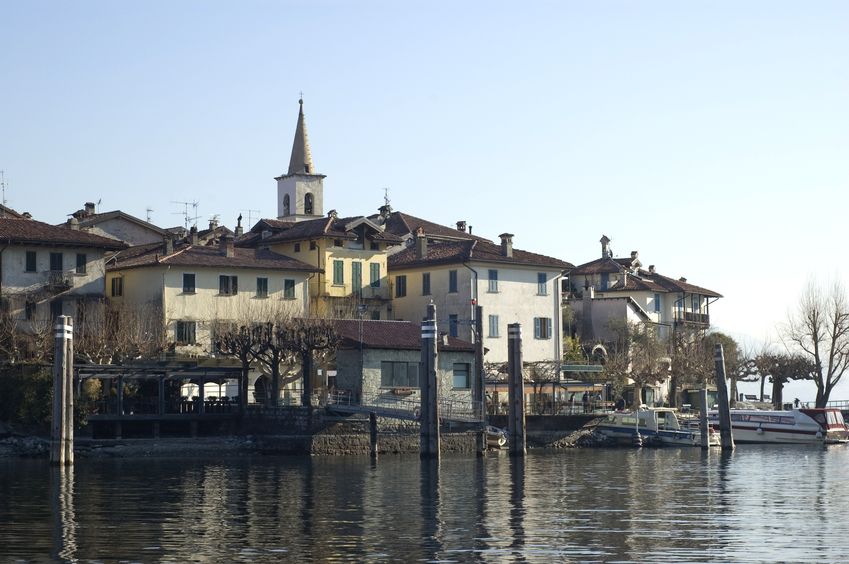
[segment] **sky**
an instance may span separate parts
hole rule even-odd
[[[121,210],[161,226],[183,225],[187,211],[203,226],[215,215],[232,229],[240,212],[247,221],[276,216],[276,177],[287,170],[301,92],[315,167],[325,178],[325,208],[347,216],[375,213],[387,191],[392,208],[447,225],[466,220],[477,234],[495,239],[502,232],[514,233],[514,246],[579,264],[601,257],[600,237],[606,234],[617,257],[637,250],[643,264],[724,295],[710,309],[712,325],[754,348],[779,343],[778,331],[808,280],[847,279],[847,266],[839,259],[849,201],[849,2],[568,2],[212,1],[80,2],[0,0],[0,170],[4,170],[6,204],[45,222],[60,223],[87,201],[99,202],[98,211]],[[813,400],[813,384],[792,384],[786,394]],[[849,399],[848,381],[832,397]]]

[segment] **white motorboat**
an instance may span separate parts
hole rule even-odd
[[[642,408],[636,411],[619,411],[608,414],[606,418],[597,424],[596,431],[607,439],[617,443],[639,446],[644,445],[664,446],[668,445],[681,446],[701,446],[700,430],[696,428],[683,428],[678,420],[674,409],[668,408]],[[709,433],[709,445],[719,445],[718,435],[712,429]]]
[[[731,409],[730,414],[734,443],[772,443],[791,444],[836,443],[848,442],[849,433],[841,411],[836,408],[802,408],[798,409],[769,411],[752,409]],[[718,425],[718,412],[712,410],[709,414],[709,420],[712,427]]]
[[[508,436],[506,430],[488,424],[485,429],[487,448],[499,449],[502,448],[507,444]]]

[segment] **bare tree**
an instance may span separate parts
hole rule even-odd
[[[331,320],[320,318],[296,318],[290,323],[277,329],[277,338],[284,347],[298,356],[302,367],[303,385],[302,405],[311,407],[312,385],[311,378],[314,355],[319,352],[326,351],[335,351],[338,343],[338,335]]]
[[[810,359],[814,367],[814,382],[817,388],[816,407],[822,407],[826,405],[833,390],[849,366],[849,301],[843,284],[836,278],[827,290],[811,278],[805,288],[795,312],[789,313],[787,323],[782,330],[782,336],[787,343]]]
[[[220,355],[236,358],[241,364],[239,404],[240,411],[244,413],[247,409],[247,395],[249,384],[249,372],[257,350],[261,341],[261,328],[257,326],[244,325],[236,326],[219,325],[216,330],[214,344],[215,348]]]

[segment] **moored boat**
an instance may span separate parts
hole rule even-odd
[[[752,409],[731,409],[730,414],[734,443],[775,443],[782,444],[845,443],[849,437],[849,432],[840,410],[836,408],[802,408],[798,409],[769,411]],[[718,412],[712,411],[709,415],[711,426],[718,425]]]
[[[702,443],[699,428],[683,428],[679,422],[674,410],[669,408],[642,408],[636,411],[619,411],[611,413],[597,425],[596,431],[607,439],[616,443],[638,446],[643,445],[668,446],[698,446]],[[709,431],[709,445],[719,444],[715,431]]]
[[[486,443],[488,448],[497,449],[503,448],[507,443],[507,431],[503,429],[490,425],[485,427]]]

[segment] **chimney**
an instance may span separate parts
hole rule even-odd
[[[95,214],[95,204],[92,202],[86,202],[84,205],[85,216],[90,216]]]
[[[471,236],[472,232],[472,226],[470,225],[468,225],[468,232]]]
[[[235,232],[235,236],[238,237],[242,236],[244,232],[241,223],[242,219],[242,215],[240,214],[237,219],[237,225],[234,232]]]
[[[631,251],[630,255],[632,260],[638,258],[638,251]]]
[[[209,229],[212,230],[218,227],[218,221],[217,217],[214,217],[209,220]]]
[[[512,243],[513,234],[507,233],[503,233],[499,236],[501,240],[501,254],[505,257],[512,258],[513,254],[513,250]]]
[[[223,256],[230,258],[234,256],[234,240],[232,236],[228,234],[224,234],[220,239],[219,244],[220,251]]]
[[[602,245],[602,258],[612,258],[612,253],[609,244],[612,241],[604,234],[600,240],[600,242]]]
[[[23,212],[22,216],[23,214],[24,219],[32,219],[32,215],[31,213],[27,211],[28,212]]]
[[[72,230],[78,231],[80,229],[79,222],[76,217],[72,217],[68,219],[67,224],[68,228]]]
[[[681,277],[680,276],[679,281],[685,283],[687,282],[687,278],[683,277]]]
[[[190,244],[194,246],[198,245],[199,240],[198,237],[198,231],[196,225],[193,225],[190,230]]]
[[[624,272],[623,275],[622,279],[623,285],[623,289],[627,286],[627,282],[628,278],[627,272]]]
[[[333,209],[328,212],[327,216],[335,220],[338,216],[337,210]]]
[[[173,253],[173,238],[169,235],[167,235],[164,239],[164,255],[169,255]]]
[[[466,232],[466,228],[467,224],[466,221],[457,221],[456,226],[457,226],[457,230],[461,232]]]
[[[656,270],[655,265],[649,265],[649,267],[648,269],[650,274],[655,274],[656,272]]]
[[[382,219],[381,223],[385,221],[391,215],[392,211],[391,207],[388,203],[378,208],[380,218]]]
[[[416,251],[416,259],[426,259],[428,250],[427,247],[427,237],[422,228],[419,228],[416,233],[416,241],[415,245]]]

